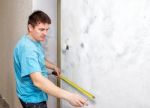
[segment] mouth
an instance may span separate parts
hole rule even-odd
[[[46,39],[46,36],[41,36],[41,39],[44,40]]]

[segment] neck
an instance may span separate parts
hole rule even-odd
[[[28,33],[28,36],[31,40],[36,41],[33,37],[31,33]]]

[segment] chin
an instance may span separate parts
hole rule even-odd
[[[45,37],[41,37],[41,41],[45,41],[47,39]]]
[[[46,39],[41,39],[40,41],[44,42]]]

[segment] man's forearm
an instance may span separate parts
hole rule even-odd
[[[54,96],[58,98],[61,98],[66,100],[72,105],[78,107],[84,107],[82,106],[87,105],[86,102],[87,101],[78,95],[71,93],[60,88],[55,85],[49,80],[43,76],[42,75],[40,72],[34,72],[30,74],[30,76],[32,80],[34,85],[43,91],[50,95]]]
[[[51,63],[46,59],[45,58],[45,63],[47,68],[50,69],[55,70],[55,69],[57,66]]]
[[[67,100],[67,98],[68,96],[66,95],[70,95],[70,93],[58,87],[53,83],[49,80],[41,75],[42,74],[37,72],[35,73],[34,73],[30,75],[33,82],[35,86],[39,88],[43,91],[50,95],[54,96],[58,98],[62,98]]]

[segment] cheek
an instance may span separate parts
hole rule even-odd
[[[38,31],[37,33],[40,37],[43,33],[41,31]]]
[[[38,36],[42,35],[41,34],[39,31],[35,31],[35,35]]]

